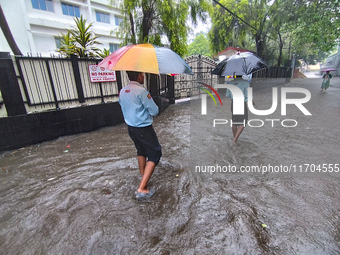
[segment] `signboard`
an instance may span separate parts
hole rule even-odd
[[[89,65],[89,70],[90,78],[91,82],[111,82],[116,81],[116,76],[115,71],[113,71],[106,69],[102,67],[98,67],[97,65]]]

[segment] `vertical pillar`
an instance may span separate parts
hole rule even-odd
[[[168,94],[169,104],[175,104],[175,97],[174,80],[174,76],[172,76],[166,75],[167,80]]]
[[[121,71],[115,71],[116,77],[118,88],[118,93],[122,88],[122,82],[121,75]]]
[[[78,59],[76,55],[71,55],[71,61],[74,75],[75,83],[76,81],[76,86],[78,97],[79,103],[84,103],[85,101],[84,94],[81,81],[80,73],[79,68]]]
[[[1,54],[0,59],[0,89],[2,94],[3,100],[5,104],[8,116],[13,116],[17,115],[28,114],[27,113],[19,86],[12,60],[9,54]]]
[[[218,83],[220,84],[224,84],[225,82],[225,77],[220,75],[218,77]]]
[[[149,74],[150,80],[150,84],[149,91],[152,97],[160,96],[159,95],[158,87],[159,83],[159,79],[158,75],[154,74]]]

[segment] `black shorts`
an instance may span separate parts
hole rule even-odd
[[[248,121],[248,109],[247,102],[244,102],[244,114],[242,115],[234,115],[233,112],[233,99],[231,102],[232,121],[233,125],[243,125],[243,123],[245,127]]]
[[[161,145],[160,145],[156,134],[151,124],[150,126],[144,127],[134,127],[128,126],[128,132],[130,137],[133,141],[137,150],[137,155],[146,157],[148,160],[153,162],[157,165],[162,155],[161,149]]]

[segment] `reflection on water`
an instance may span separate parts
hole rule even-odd
[[[340,90],[339,80],[334,79],[331,89],[323,94],[319,92],[319,80],[308,79],[308,84],[297,79],[290,86],[309,88],[313,97],[306,106],[313,115],[307,118],[293,107],[288,108],[289,117],[298,120],[299,126],[289,129],[281,127],[246,128],[236,146],[232,144],[231,129],[228,125],[213,128],[208,118],[216,115],[230,120],[229,101],[223,97],[223,107],[218,108],[213,104],[209,105],[207,118],[200,116],[200,101],[184,102],[171,106],[156,119],[154,126],[163,149],[163,157],[150,182],[157,192],[151,201],[142,203],[135,200],[134,193],[140,181],[135,149],[124,124],[89,133],[66,137],[2,154],[0,158],[0,240],[1,254],[319,254],[339,254],[340,231],[339,222],[340,197],[339,174],[317,173],[288,174],[252,173],[195,173],[195,166],[220,165],[240,166],[321,164],[339,164],[339,148],[338,135],[340,104],[338,97]],[[272,101],[266,85],[255,84],[254,89],[256,105],[265,109]],[[283,118],[278,111],[271,118]],[[258,118],[250,114],[249,118]]]

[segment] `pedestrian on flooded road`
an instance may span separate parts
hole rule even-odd
[[[142,85],[144,82],[144,75],[140,72],[126,71],[130,80],[129,84],[120,91],[119,96],[119,102],[121,106],[125,122],[128,126],[128,132],[130,137],[133,141],[137,150],[138,163],[142,179],[136,194],[136,199],[148,198],[152,197],[155,192],[154,188],[148,188],[147,185],[150,178],[162,155],[161,148],[156,134],[152,126],[153,121],[153,117],[158,115],[159,111],[158,107],[155,103],[150,94]]]
[[[227,89],[227,91],[226,96],[231,98],[232,123],[233,143],[236,144],[245,127],[248,120],[248,108],[247,104],[248,98],[248,89],[250,85],[251,76],[244,79],[240,76],[236,76],[234,80],[227,83],[237,86],[242,92],[244,96],[244,114],[242,115],[234,115],[234,111],[233,96],[230,90]]]
[[[330,84],[330,79],[332,78],[332,74],[331,76],[330,71],[328,71],[323,75],[322,79],[323,77],[323,81],[321,87],[322,92],[329,88]]]

